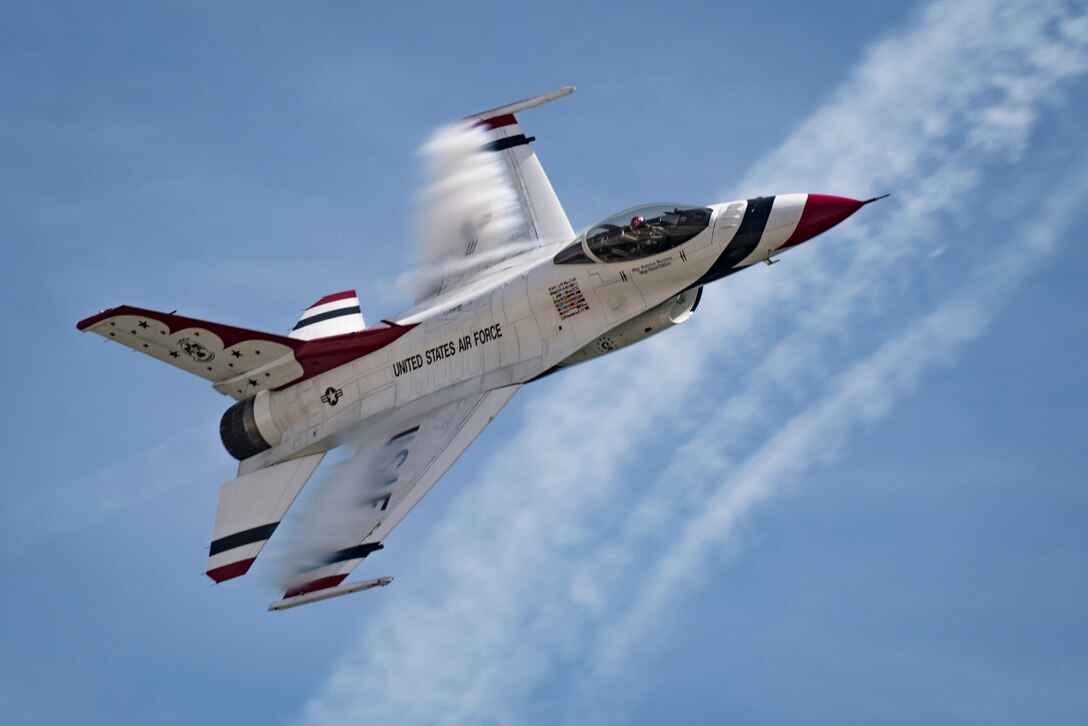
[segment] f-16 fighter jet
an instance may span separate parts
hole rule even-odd
[[[765,262],[831,228],[871,201],[804,193],[772,195],[714,204],[653,203],[626,209],[576,234],[515,115],[571,94],[569,87],[473,115],[439,132],[427,145],[433,183],[425,196],[423,265],[416,278],[415,305],[368,328],[354,290],[327,294],[308,307],[288,335],[267,333],[128,306],[112,308],[77,323],[80,330],[93,332],[210,381],[215,390],[237,400],[223,415],[220,428],[223,445],[239,462],[237,478],[221,486],[206,572],[217,583],[246,574],[327,452],[343,443],[358,447],[333,478],[339,483],[313,506],[328,515],[290,561],[282,599],[269,606],[276,610],[387,584],[390,578],[341,585],[352,570],[375,551],[523,385],[557,370],[608,354],[684,322],[695,312],[704,286],[759,262]]]

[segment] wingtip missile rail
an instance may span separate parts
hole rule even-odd
[[[272,603],[268,606],[268,611],[280,611],[311,603],[330,599],[374,588],[387,586],[393,581],[393,577],[381,577],[375,579],[351,583],[332,588],[324,589],[305,594],[279,600]]]

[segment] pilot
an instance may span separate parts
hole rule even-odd
[[[629,226],[632,235],[637,241],[637,252],[638,256],[655,254],[668,248],[667,242],[661,234],[659,229],[648,223],[642,215],[636,215],[631,218]]]

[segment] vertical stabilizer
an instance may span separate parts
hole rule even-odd
[[[309,340],[345,334],[365,330],[365,322],[362,314],[358,297],[354,289],[325,296],[305,310],[289,337],[294,339]]]

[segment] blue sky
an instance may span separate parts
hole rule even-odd
[[[1088,335],[1083,316],[1088,218],[1088,8],[1082,1],[943,0],[933,3],[839,3],[833,12],[801,3],[548,5],[512,13],[509,4],[373,9],[346,3],[306,9],[266,4],[10,5],[0,6],[0,219],[8,338],[19,343],[5,359],[7,481],[0,563],[12,582],[1,607],[0,708],[11,723],[661,723],[1083,723],[1088,714],[1086,455]],[[74,331],[75,321],[108,305],[135,304],[271,331],[288,330],[304,307],[326,293],[356,287],[369,320],[407,305],[394,280],[414,263],[414,201],[422,180],[417,149],[435,127],[458,116],[571,83],[579,92],[521,118],[576,229],[632,204],[672,198],[702,203],[793,191],[892,197],[783,259],[711,286],[692,321],[648,343],[526,388],[359,574],[396,576],[391,588],[273,615],[270,567],[212,589],[202,574],[218,485],[234,474],[215,427],[228,402],[201,382]]]

